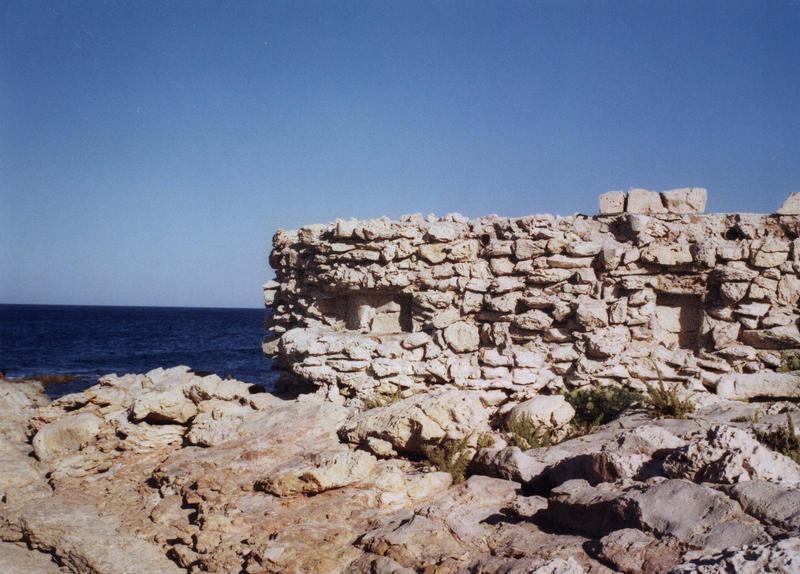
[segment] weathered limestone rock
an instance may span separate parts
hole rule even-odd
[[[670,244],[658,244],[654,243],[645,247],[641,252],[641,258],[643,262],[667,266],[672,266],[690,263],[694,260],[689,245],[683,244],[676,245]]]
[[[777,214],[784,215],[800,215],[800,192],[792,192],[784,202],[780,208],[776,212]]]
[[[626,212],[630,213],[645,214],[654,214],[663,213],[667,211],[662,202],[661,196],[658,192],[654,192],[641,189],[629,189],[627,196]]]
[[[629,573],[664,573],[680,561],[681,553],[679,545],[666,539],[660,540],[639,530],[630,528],[626,528],[614,531],[603,537],[600,541],[599,557],[605,562],[612,565],[617,571]]]
[[[60,455],[68,451],[78,450],[83,444],[95,438],[100,430],[103,420],[95,415],[88,413],[81,413],[56,420],[42,427],[36,434],[33,439],[34,452],[39,460],[47,460]]]
[[[800,534],[800,488],[796,485],[789,486],[762,480],[752,480],[737,483],[726,489],[726,493],[738,502],[748,514],[755,517],[765,524],[775,534],[790,534],[796,536]]]
[[[476,326],[465,322],[458,322],[450,325],[444,330],[444,338],[448,345],[457,353],[475,351],[479,348],[480,339],[479,332]]]
[[[625,210],[625,192],[621,191],[610,191],[599,196],[599,215],[613,215],[623,213]]]
[[[575,313],[576,319],[581,326],[585,329],[590,330],[606,326],[608,323],[608,314],[605,302],[583,295],[578,298],[578,305]]]
[[[785,349],[798,348],[800,345],[800,333],[797,326],[793,324],[791,325],[779,326],[766,329],[759,329],[743,330],[741,334],[741,338],[744,343],[758,349]]]
[[[702,188],[687,188],[661,192],[661,197],[666,210],[670,213],[703,213],[705,209],[707,194],[706,190]]]
[[[482,393],[474,391],[444,391],[434,393],[420,394],[398,401],[387,406],[371,409],[357,415],[348,421],[339,431],[341,438],[352,444],[364,444],[368,437],[375,437],[388,442],[398,451],[413,452],[420,452],[424,445],[437,442],[444,439],[460,439],[468,436],[474,444],[477,439],[477,434],[489,430],[488,423],[489,413],[480,400]]]
[[[566,401],[563,395],[540,395],[516,405],[509,413],[508,417],[517,419],[524,418],[528,418],[537,426],[556,428],[562,427],[570,422],[575,414],[573,407]]]
[[[689,444],[676,450],[668,456],[664,462],[663,469],[666,475],[673,478],[686,478],[698,482],[732,484],[742,481],[762,479],[791,484],[800,484],[800,467],[789,458],[766,448],[745,431],[729,426],[719,425],[698,433],[690,439]]]
[[[659,537],[670,535],[679,541],[707,548],[721,549],[726,547],[767,542],[769,538],[757,521],[744,514],[736,503],[713,489],[684,480],[667,480],[644,486],[622,486],[621,492],[613,485],[604,482],[593,488],[585,479],[569,480],[553,490],[548,501],[548,516],[560,525],[592,536],[601,537],[621,528],[635,528]],[[682,504],[676,505],[675,500],[681,500]]]
[[[668,574],[716,574],[722,572],[734,572],[738,574],[760,574],[766,572],[785,574],[795,572],[800,564],[800,538],[795,537],[770,543],[724,551],[711,555],[700,557],[671,569]]]
[[[587,352],[591,357],[604,358],[619,355],[625,348],[630,340],[630,335],[627,328],[620,325],[616,325],[611,327],[600,328],[589,334],[586,339],[587,347]]]
[[[301,493],[312,494],[347,485],[363,479],[373,470],[377,461],[373,456],[363,451],[335,450],[327,450],[313,453],[296,460],[292,460],[273,469],[267,476],[256,483],[256,488],[283,497]]]

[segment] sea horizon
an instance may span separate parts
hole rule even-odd
[[[10,303],[0,302],[0,306],[13,307],[77,307],[100,308],[139,309],[200,309],[211,310],[215,309],[226,310],[264,310],[268,309],[264,305],[251,307],[235,306],[217,306],[175,305],[137,305],[127,304],[123,305],[117,304],[92,304],[70,303]]]

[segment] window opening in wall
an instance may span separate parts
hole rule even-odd
[[[725,239],[730,240],[740,240],[745,239],[745,235],[743,233],[740,229],[736,227],[731,227],[733,228],[728,229],[724,234]]]
[[[411,303],[411,296],[393,293],[367,292],[350,293],[346,300],[345,323],[347,329],[379,334],[406,332],[412,332]]]
[[[657,327],[654,334],[657,340],[669,346],[676,344],[680,347],[693,350],[697,350],[703,314],[703,305],[701,297],[697,295],[667,294],[657,293],[655,315]]]

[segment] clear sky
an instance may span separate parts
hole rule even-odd
[[[699,186],[709,188],[708,211],[773,212],[791,191],[800,190],[800,3],[796,1],[617,1],[355,2],[0,1],[0,303],[214,306],[260,306],[260,285],[272,276],[267,259],[274,230],[353,216],[363,218],[416,213],[520,216],[533,213],[596,213],[598,193],[638,186],[655,190]]]

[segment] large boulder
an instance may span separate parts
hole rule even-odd
[[[573,407],[568,403],[563,395],[538,395],[513,407],[507,416],[511,419],[529,419],[534,426],[550,428],[562,428],[571,421],[575,414]]]
[[[420,394],[395,402],[387,406],[366,410],[347,421],[339,430],[340,437],[348,443],[370,445],[368,439],[378,439],[390,444],[396,451],[421,452],[424,445],[446,439],[462,439],[468,436],[473,445],[480,433],[489,431],[489,412],[481,403],[482,392],[454,390]]]
[[[800,483],[800,467],[789,458],[771,450],[762,445],[745,430],[725,425],[716,425],[706,430],[695,433],[686,446],[677,449],[667,456],[663,466],[664,472],[667,476],[675,478],[687,478],[693,481],[728,484],[749,480],[762,479],[794,484]]]
[[[49,460],[65,452],[78,450],[85,443],[95,438],[103,425],[103,419],[91,413],[82,413],[64,417],[44,425],[33,438],[33,448],[38,460]]]
[[[739,548],[733,548],[711,555],[701,556],[691,561],[679,565],[669,570],[668,574],[715,574],[731,572],[738,574],[761,574],[767,572],[778,574],[792,574],[800,571],[800,538],[796,537],[764,544]]]
[[[711,488],[684,480],[664,480],[649,484],[601,483],[594,487],[584,480],[575,478],[552,490],[548,503],[548,518],[561,527],[593,537],[602,537],[621,528],[635,528],[659,537],[670,536],[694,546],[716,550],[732,546],[766,542],[769,538],[757,521],[744,514],[737,503]]]
[[[723,375],[717,383],[716,392],[719,397],[731,400],[748,400],[756,398],[800,398],[800,376],[796,373],[760,372],[762,373],[738,374]]]

